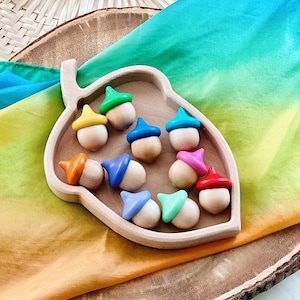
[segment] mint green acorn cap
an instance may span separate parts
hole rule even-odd
[[[127,102],[132,102],[132,95],[128,93],[125,93],[119,92],[114,89],[110,86],[107,86],[105,90],[105,98],[101,104],[99,108],[99,112],[102,114],[106,114],[108,111],[117,106]]]
[[[187,192],[184,190],[180,190],[174,193],[170,194],[157,193],[157,197],[162,206],[162,220],[164,223],[168,223],[172,221],[176,216],[179,212],[184,204],[188,196]]]

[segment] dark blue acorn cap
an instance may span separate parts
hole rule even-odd
[[[128,143],[131,143],[139,139],[154,136],[160,136],[161,132],[160,128],[155,126],[149,125],[143,120],[144,119],[140,117],[137,119],[137,123],[135,128],[127,134],[127,139]]]

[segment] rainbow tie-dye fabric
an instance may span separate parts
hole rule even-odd
[[[176,92],[195,106],[211,120],[225,137],[235,157],[240,177],[242,231],[237,237],[182,250],[158,250],[140,246],[121,237],[105,226],[80,205],[65,202],[56,197],[47,186],[43,166],[44,149],[49,133],[64,108],[62,104],[60,86],[56,85],[32,96],[0,110],[1,149],[0,241],[0,295],[2,299],[23,298],[67,298],[93,290],[112,285],[164,268],[239,246],[300,222],[300,116],[299,112],[300,96],[300,1],[275,1],[243,0],[235,2],[227,0],[180,0],[153,17],[128,35],[81,66],[78,73],[78,83],[85,87],[100,77],[121,67],[138,64],[154,66],[167,76]]]

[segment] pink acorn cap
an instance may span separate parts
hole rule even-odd
[[[204,154],[204,149],[202,148],[199,149],[193,152],[185,151],[179,151],[177,154],[176,158],[186,163],[187,164],[197,172],[199,176],[203,176],[206,174],[207,170],[207,168],[203,160]]]

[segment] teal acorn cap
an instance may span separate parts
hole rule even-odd
[[[126,220],[131,220],[144,206],[150,199],[151,195],[149,191],[146,190],[144,191],[134,193],[126,191],[121,191],[120,195],[123,201],[124,205],[124,207],[122,213],[122,217]]]
[[[126,171],[130,162],[130,158],[129,154],[125,153],[124,153],[120,155],[120,156],[113,160],[106,160],[102,161],[101,165],[105,168],[108,174],[109,180],[109,185],[113,188],[115,188],[119,186],[123,179]]]
[[[157,197],[160,202],[162,206],[162,220],[164,223],[168,223],[172,221],[176,216],[179,212],[184,204],[188,196],[187,192],[184,190],[180,190],[176,192],[171,194],[165,194],[161,193],[157,194]]]
[[[127,134],[127,139],[128,143],[131,143],[139,139],[154,136],[160,136],[161,132],[160,128],[155,126],[149,125],[143,120],[144,119],[140,117],[137,119],[137,123],[135,128]]]
[[[201,123],[198,119],[187,114],[185,110],[181,107],[180,106],[175,117],[166,123],[166,131],[170,132],[170,131],[181,128],[200,128],[201,124]]]
[[[99,108],[99,112],[104,115],[110,110],[115,107],[124,103],[128,102],[132,102],[132,95],[128,93],[125,93],[119,92],[115,90],[110,86],[107,86],[105,91],[106,93],[105,99],[104,99]]]

